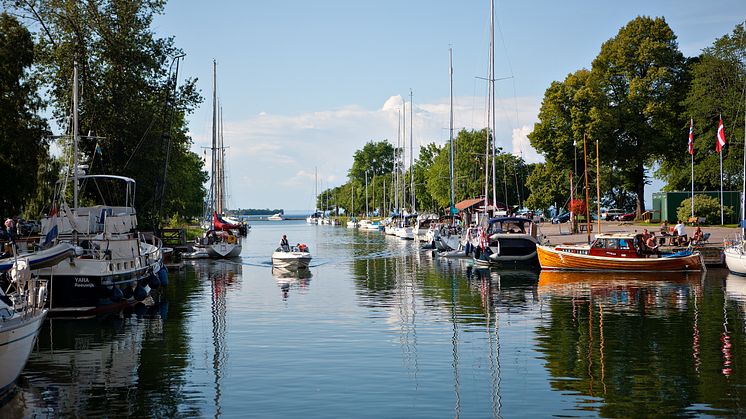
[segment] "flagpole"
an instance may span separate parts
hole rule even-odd
[[[691,217],[694,218],[694,161],[693,154],[694,156],[693,147],[693,117],[690,122],[689,145],[689,150],[691,157]]]
[[[723,202],[723,181],[722,156],[723,152],[722,149],[725,144],[725,138],[722,120],[722,115],[720,115],[720,120],[718,128],[717,142],[718,146],[718,152],[720,156],[720,195],[721,217],[721,225],[725,224],[724,223]],[[722,142],[721,139],[721,134],[722,136]]]

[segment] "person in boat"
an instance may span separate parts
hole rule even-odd
[[[651,232],[645,242],[646,249],[645,253],[650,254],[659,254],[659,245],[656,240],[655,238],[655,234]]]
[[[700,227],[701,226],[697,226],[692,238],[692,243],[694,244],[698,244],[703,240],[704,236],[704,234]]]
[[[16,235],[16,231],[14,227],[14,223],[13,219],[7,217],[4,223],[5,231],[8,237],[8,240],[12,241],[14,240]]]
[[[306,252],[308,251],[308,247],[304,243],[301,243],[297,244],[297,247],[300,252]]]
[[[289,251],[289,244],[287,238],[287,237],[284,233],[280,242],[280,246],[283,250],[284,251]]]
[[[643,228],[642,238],[645,243],[647,243],[648,238],[652,237],[651,236],[651,233],[649,232],[647,228],[645,228],[644,230]]]

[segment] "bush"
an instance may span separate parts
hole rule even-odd
[[[720,210],[720,203],[717,198],[705,195],[694,195],[694,213],[695,217],[706,217],[706,224],[719,224],[721,219]],[[691,197],[683,201],[677,210],[677,215],[678,219],[686,222],[691,215]],[[725,220],[733,216],[734,212],[733,208],[729,206],[724,206],[723,211]]]

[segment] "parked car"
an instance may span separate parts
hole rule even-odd
[[[569,221],[570,216],[570,212],[564,212],[552,218],[551,223],[552,221],[552,224],[564,223]]]
[[[610,221],[618,220],[620,216],[624,215],[625,213],[626,212],[620,209],[608,209],[601,212],[601,220]]]
[[[636,213],[626,213],[621,215],[616,218],[620,221],[633,221],[636,217]]]

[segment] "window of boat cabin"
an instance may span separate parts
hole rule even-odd
[[[524,223],[520,221],[506,221],[502,222],[496,222],[491,225],[489,230],[489,234],[502,233],[516,233],[525,234]]]

